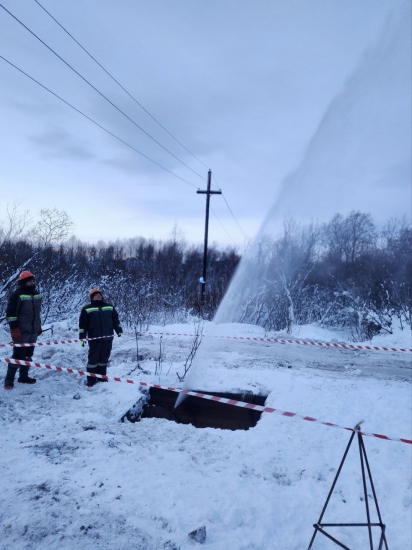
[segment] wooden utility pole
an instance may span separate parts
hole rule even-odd
[[[214,194],[222,194],[220,190],[218,191],[213,191],[210,189],[211,185],[211,176],[212,172],[209,169],[208,174],[207,190],[198,190],[197,193],[200,194],[206,194],[206,212],[205,227],[204,248],[203,265],[203,269],[202,276],[199,281],[200,283],[200,302],[202,306],[204,303],[205,286],[206,282],[207,264],[208,238],[209,216],[210,196]]]

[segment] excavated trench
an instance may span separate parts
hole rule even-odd
[[[162,418],[184,424],[191,424],[197,428],[203,428],[207,427],[234,430],[246,430],[255,426],[260,418],[261,412],[252,409],[248,409],[187,395],[177,409],[174,409],[178,393],[172,391],[156,388],[151,388],[145,395],[147,400],[141,400],[135,405],[122,417],[121,421],[139,422],[143,418]],[[267,396],[255,395],[249,392],[233,394],[226,393],[206,392],[199,390],[194,390],[202,393],[264,406]]]

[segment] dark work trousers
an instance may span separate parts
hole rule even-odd
[[[14,347],[13,350],[12,359],[24,360],[31,361],[34,351],[34,347]],[[20,366],[11,364],[8,367],[6,377],[4,384],[6,386],[13,385],[16,373],[19,367]],[[32,334],[28,333],[22,333],[21,338],[21,343],[35,343],[37,339],[37,335]],[[27,379],[29,367],[27,366],[21,366],[20,369],[20,374],[19,378],[22,380]]]
[[[109,360],[112,347],[113,338],[106,339],[89,341],[89,350],[88,357],[87,372],[91,372],[102,375],[107,375],[107,365]],[[101,379],[92,377],[87,377],[87,386],[93,386],[98,381],[106,381]]]

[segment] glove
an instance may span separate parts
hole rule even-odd
[[[118,337],[124,336],[123,335],[122,331],[121,333],[118,334]]]
[[[42,334],[43,330],[41,326],[40,327],[38,332],[38,336],[40,336]]]
[[[21,332],[19,327],[12,329],[11,330],[11,336],[14,343],[20,343],[21,341]]]
[[[83,340],[80,342],[81,347],[85,347],[86,342]]]

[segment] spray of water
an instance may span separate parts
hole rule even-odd
[[[290,219],[306,224],[314,220],[327,221],[337,212],[345,215],[354,210],[371,213],[377,222],[386,220],[391,216],[410,215],[411,187],[411,6],[407,0],[386,22],[377,43],[365,53],[352,75],[346,82],[341,92],[330,104],[297,169],[283,181],[280,191],[257,236],[245,255],[208,331],[208,335],[221,334],[223,323],[241,322],[247,304],[252,302],[256,292],[264,292],[267,264],[263,260],[275,237],[279,235],[285,220]],[[186,388],[201,384],[202,377],[213,357],[213,338],[207,338],[200,347],[189,377],[184,384]]]
[[[358,66],[340,93],[329,106],[297,170],[284,180],[279,195],[267,216],[254,242],[243,259],[226,295],[214,319],[215,323],[240,321],[243,307],[257,287],[249,282],[261,280],[265,275],[262,259],[265,252],[265,244],[280,233],[284,220],[293,219],[304,224],[315,220],[326,221],[336,213],[347,214],[354,210],[371,213],[375,221],[384,221],[392,216],[405,214],[410,217],[411,192],[411,5],[406,1],[387,21],[376,44],[365,53]]]

